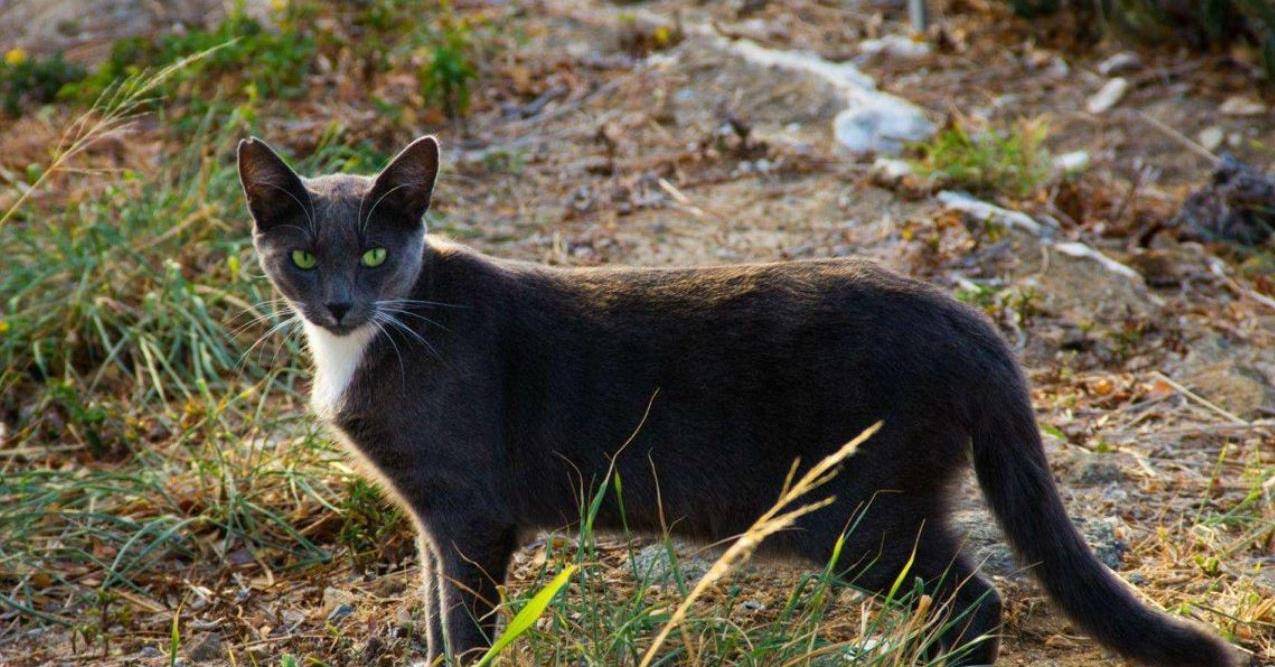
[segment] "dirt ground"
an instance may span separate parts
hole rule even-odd
[[[524,37],[469,118],[440,132],[448,164],[435,193],[439,232],[497,255],[568,265],[604,264],[681,265],[860,255],[959,292],[975,284],[990,293],[983,304],[1018,350],[1034,385],[1035,405],[1069,510],[1103,560],[1158,604],[1223,629],[1266,664],[1275,664],[1275,477],[1275,300],[1247,277],[1252,255],[1223,244],[1199,243],[1165,225],[1186,193],[1207,180],[1212,161],[1185,144],[1218,127],[1223,149],[1264,168],[1275,158],[1275,119],[1270,112],[1227,116],[1218,109],[1231,96],[1260,99],[1251,82],[1216,56],[1190,56],[1171,50],[1140,50],[1140,64],[1121,74],[1133,84],[1113,110],[1090,114],[1085,103],[1107,81],[1098,64],[1129,47],[1114,40],[1091,52],[1077,53],[1065,39],[1044,37],[1002,11],[971,1],[938,2],[934,46],[927,55],[864,55],[863,40],[906,33],[905,15],[890,2],[829,3],[529,3],[514,21]],[[847,103],[838,89],[812,73],[751,63],[712,35],[856,64],[879,88],[918,106],[937,128],[954,118],[978,126],[1003,126],[1022,118],[1047,117],[1051,152],[1086,151],[1090,164],[1081,177],[1055,182],[1029,198],[997,201],[1046,225],[1047,234],[990,226],[939,201],[942,185],[875,174],[872,156],[855,155],[837,144],[832,124]],[[970,546],[1007,600],[1002,665],[1094,665],[1113,661],[1067,624],[1003,547],[971,484],[966,486],[959,516]],[[339,116],[390,144],[367,101],[325,80],[314,85],[337,91],[297,119],[266,120],[267,137],[304,154],[328,117]],[[360,609],[410,606],[409,571],[369,586]],[[794,572],[766,568],[743,575],[760,600],[787,594]],[[539,542],[517,556],[514,582],[530,579]],[[1226,519],[1234,512],[1258,514],[1240,530]],[[1105,264],[1068,244],[1082,244],[1112,261]],[[657,44],[661,25],[681,39]]]

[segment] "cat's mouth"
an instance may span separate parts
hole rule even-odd
[[[305,319],[313,325],[322,329],[335,336],[346,336],[366,326],[370,321],[370,317],[363,314],[347,313],[338,319],[330,313],[315,313],[311,311],[305,314]]]

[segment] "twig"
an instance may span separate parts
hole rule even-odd
[[[1137,116],[1204,159],[1209,160],[1211,164],[1216,165],[1222,161],[1219,157],[1196,142],[1187,137],[1180,132],[1157,119],[1141,111],[1136,111]]]
[[[1170,378],[1160,371],[1155,371],[1154,374],[1157,378],[1165,382],[1188,398],[1193,400],[1220,415],[1234,422],[1238,425],[1250,426],[1249,422],[1240,418],[1234,414],[1198,395],[1179,383]]]

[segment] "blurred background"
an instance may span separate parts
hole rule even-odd
[[[900,0],[564,2],[0,0],[0,664],[402,664],[423,651],[411,525],[353,468],[305,410],[309,373],[300,339],[256,264],[233,158],[235,142],[253,133],[277,146],[301,173],[374,172],[410,138],[436,132],[445,161],[428,222],[432,231],[492,254],[571,266],[606,264],[680,265],[861,255],[940,286],[993,318],[1027,366],[1042,427],[1070,511],[1101,558],[1163,608],[1211,624],[1264,662],[1275,662],[1275,337],[1275,3],[1268,0],[930,0],[924,23]],[[671,539],[602,535],[570,527],[540,536],[517,553],[501,614],[511,618],[566,563],[580,566],[571,583],[499,659],[507,664],[633,664],[715,554]],[[935,625],[922,614],[831,587],[824,574],[769,562],[742,568],[696,603],[683,636],[662,649],[674,664],[918,664]],[[1004,665],[1091,665],[1110,660],[1069,626],[1011,557],[970,486],[959,504],[968,548],[1007,598]]]

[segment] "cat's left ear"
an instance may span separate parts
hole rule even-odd
[[[376,211],[391,210],[410,221],[414,225],[422,224],[422,219],[429,206],[439,164],[439,144],[434,136],[425,136],[415,140],[394,157],[386,167],[375,178],[373,186],[363,201],[363,215],[370,216]]]

